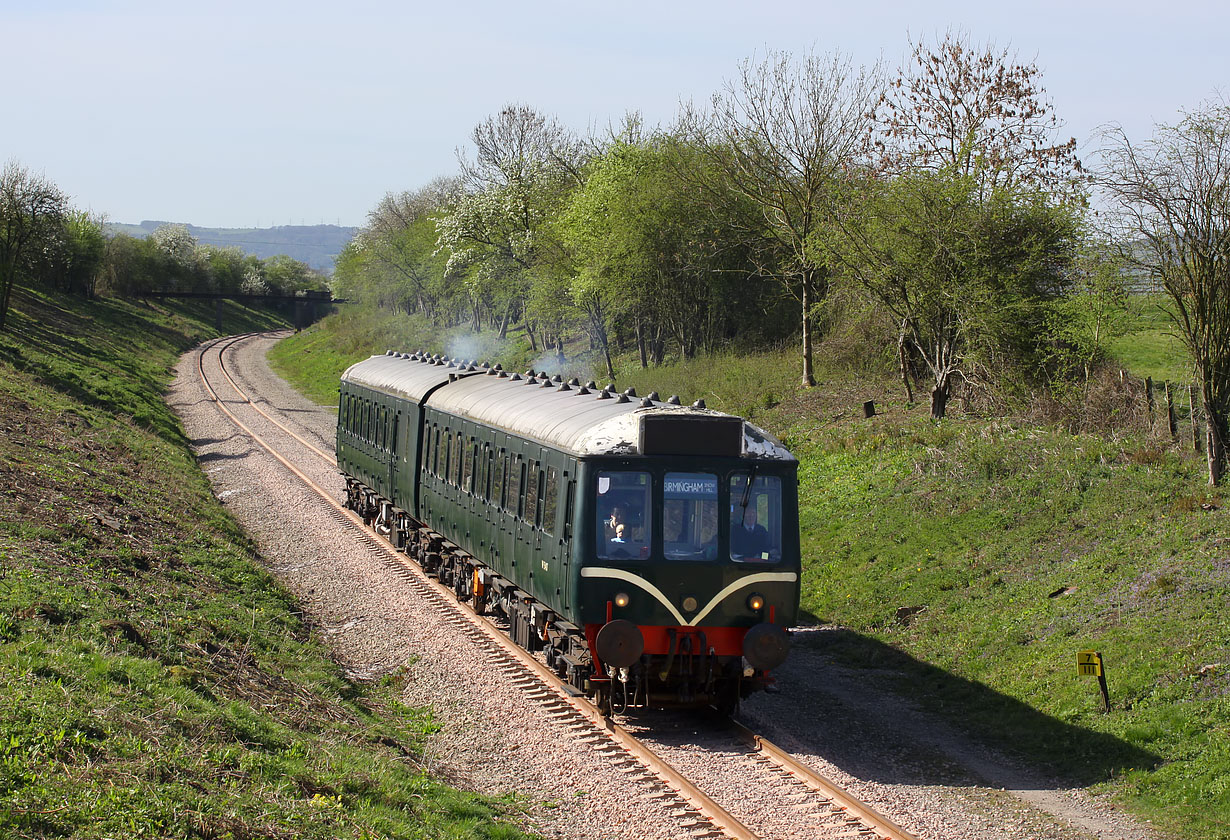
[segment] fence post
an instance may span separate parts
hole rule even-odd
[[[1168,381],[1164,383],[1164,389],[1168,420],[1168,426],[1173,441],[1178,441],[1178,436],[1176,416],[1173,399],[1171,383]]]
[[[1145,382],[1145,392],[1151,431],[1154,426],[1154,412],[1155,406],[1153,392],[1153,383],[1151,377],[1146,377]]]
[[[1203,436],[1200,429],[1200,407],[1198,403],[1198,394],[1196,386],[1193,384],[1188,386],[1190,406],[1191,428],[1193,451],[1198,453],[1203,451]]]

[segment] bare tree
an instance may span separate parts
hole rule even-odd
[[[843,55],[823,56],[808,54],[797,59],[787,52],[770,52],[762,61],[746,60],[740,64],[739,76],[713,97],[709,114],[686,107],[680,124],[683,137],[704,151],[721,174],[725,182],[700,184],[718,200],[725,189],[734,189],[757,209],[753,233],[767,240],[771,257],[762,262],[762,273],[776,277],[800,303],[802,340],[803,384],[813,387],[812,312],[827,292],[828,269],[808,246],[809,239],[832,213],[831,194],[833,183],[862,156],[878,87],[878,69],[856,71]]]
[[[1230,418],[1230,106],[1223,99],[1204,104],[1199,110],[1184,114],[1178,125],[1158,125],[1150,142],[1132,144],[1121,126],[1109,126],[1104,132],[1104,165],[1099,181],[1118,208],[1128,262],[1158,278],[1172,302],[1171,313],[1181,337],[1192,355],[1206,408],[1208,483],[1220,485],[1225,477]]]
[[[25,251],[33,245],[45,231],[57,224],[67,210],[67,198],[54,184],[43,176],[31,173],[12,159],[0,174],[0,330],[4,329],[19,260]]]
[[[999,50],[992,44],[974,46],[961,34],[949,32],[935,48],[922,41],[914,42],[910,66],[903,67],[879,98],[876,143],[887,171],[944,171],[960,176],[974,177],[985,191],[1029,186],[1079,198],[1083,180],[1083,168],[1075,153],[1076,138],[1061,139],[1061,125],[1044,96],[1040,69],[1033,63],[1021,63],[1007,49]]]
[[[545,169],[566,173],[579,184],[583,151],[579,141],[555,120],[526,105],[507,105],[498,113],[475,126],[471,135],[475,148],[475,158],[472,162],[460,148],[457,153],[464,183],[472,190],[504,187],[512,184],[529,182],[541,177]]]

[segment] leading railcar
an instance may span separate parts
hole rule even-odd
[[[800,569],[796,460],[776,439],[738,417],[656,398],[528,371],[522,374],[433,355],[389,352],[354,364],[341,377],[336,449],[350,507],[478,611],[503,614],[516,643],[539,652],[575,692],[588,694],[605,711],[651,706],[712,704],[725,709],[767,684],[788,653],[788,630],[798,615]]]

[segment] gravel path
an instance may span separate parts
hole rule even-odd
[[[442,729],[428,741],[428,769],[451,784],[510,799],[526,828],[551,838],[674,838],[686,836],[678,821],[650,798],[650,789],[620,769],[617,761],[580,742],[544,709],[498,678],[475,645],[457,635],[357,537],[334,519],[289,472],[232,425],[206,397],[198,380],[195,352],[182,357],[168,401],[179,414],[215,492],[258,543],[271,571],[300,599],[307,617],[320,629],[340,665],[357,680],[405,670],[405,703],[431,706]],[[875,690],[864,672],[845,672],[803,643],[779,673],[780,693],[758,695],[743,706],[746,722],[905,828],[928,840],[1153,840],[1154,834],[1081,791],[1066,790],[970,743],[896,696]],[[264,357],[272,338],[244,341],[226,357],[228,369],[259,402],[278,408],[282,422],[327,451],[332,451],[335,412],[308,402],[271,372]],[[255,432],[286,444],[299,468],[342,498],[343,483],[335,470],[220,388],[224,400]],[[799,630],[802,640],[822,629]]]

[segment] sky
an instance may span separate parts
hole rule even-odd
[[[992,43],[1038,65],[1052,107],[1089,162],[1096,156],[1098,127],[1117,122],[1137,142],[1220,92],[1230,97],[1230,3],[1105,1],[899,2],[805,0],[565,2],[315,0],[182,3],[73,0],[0,0],[0,162],[15,161],[55,182],[78,206],[122,223],[158,220],[217,227],[262,227],[293,224],[361,225],[383,195],[422,187],[437,176],[457,174],[457,149],[467,149],[472,128],[510,102],[531,106],[577,132],[602,131],[635,110],[649,126],[671,124],[682,101],[705,102],[737,73],[739,62],[773,51],[847,55],[855,64],[897,67],[908,57],[910,39],[939,40],[947,30],[962,31],[974,44]]]

